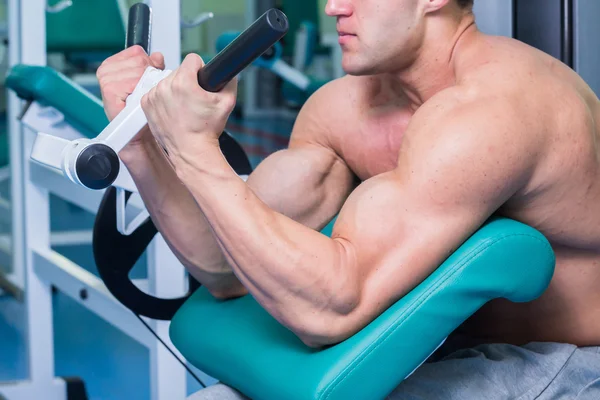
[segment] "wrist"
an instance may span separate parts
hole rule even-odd
[[[206,175],[211,175],[218,171],[224,157],[221,151],[218,139],[214,140],[210,139],[206,139],[196,141],[193,146],[188,146],[185,152],[175,152],[169,157],[179,178],[185,182],[188,178],[193,180]]]
[[[148,158],[156,149],[158,145],[153,137],[150,133],[141,132],[137,135],[142,135],[138,138],[136,138],[123,147],[119,153],[119,158],[126,164],[134,163],[140,160]]]

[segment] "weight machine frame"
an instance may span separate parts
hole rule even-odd
[[[7,277],[8,283],[22,290],[25,309],[28,379],[24,381],[0,383],[0,396],[10,400],[29,398],[66,399],[68,395],[66,381],[55,376],[52,297],[52,287],[64,293],[132,338],[147,347],[150,353],[150,391],[152,400],[185,399],[187,395],[187,376],[184,368],[140,322],[133,313],[120,304],[108,291],[100,278],[51,249],[50,220],[50,194],[75,204],[92,213],[96,213],[104,192],[88,190],[72,183],[61,175],[29,160],[36,133],[18,121],[25,103],[13,93],[9,92],[8,110],[10,149],[12,233],[12,246],[0,246],[0,260],[11,260],[14,272]],[[28,0],[26,5],[18,0],[9,0],[9,57],[10,67],[17,64],[46,65],[46,47],[45,22],[46,0]],[[135,282],[148,293],[165,298],[180,296],[186,292],[188,283],[184,268],[172,253],[163,239],[158,235],[147,249],[148,278]],[[167,69],[175,69],[181,62],[180,36],[181,17],[179,0],[145,0],[153,10],[152,49],[164,53]],[[156,333],[176,352],[168,336],[169,321],[146,320]]]

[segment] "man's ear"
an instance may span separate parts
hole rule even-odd
[[[445,6],[451,1],[454,1],[452,0],[424,0],[426,4],[425,5],[425,13],[429,13],[437,11],[441,9]]]

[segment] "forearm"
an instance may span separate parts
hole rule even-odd
[[[233,173],[217,149],[211,150],[202,149],[202,163],[175,160],[178,177],[185,183],[208,220],[231,266],[242,283],[270,314],[297,333],[318,331],[324,328],[317,326],[345,313],[353,307],[359,292],[354,261],[351,252],[341,239],[331,239],[269,208],[253,191],[249,186]]]
[[[235,277],[222,252],[205,217],[187,188],[180,181],[163,151],[154,140],[150,134],[147,139],[143,140],[132,148],[128,148],[121,152],[120,156],[128,169],[150,214],[155,225],[175,254],[193,276],[210,289],[215,294],[224,291],[243,294],[244,289]]]

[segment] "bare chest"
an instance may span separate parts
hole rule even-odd
[[[362,181],[392,170],[397,166],[398,158],[405,133],[411,117],[409,113],[404,111],[396,111],[384,113],[363,114],[344,122],[347,126],[336,132],[342,132],[336,140],[339,153],[358,178]]]

